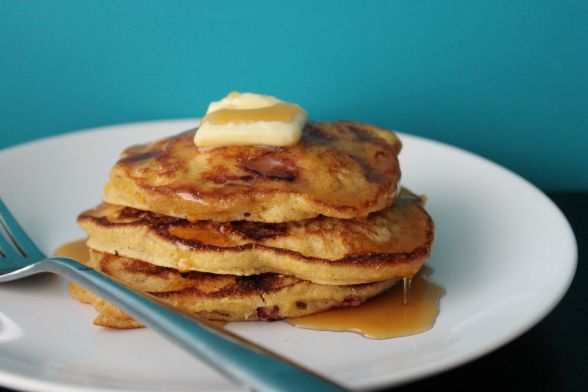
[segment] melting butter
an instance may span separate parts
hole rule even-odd
[[[297,105],[285,102],[271,96],[247,93],[232,92],[226,97],[219,101],[210,104],[207,113],[203,119],[194,140],[197,147],[204,147],[238,145],[258,145],[285,146],[297,143],[301,137],[303,128],[308,118],[307,113]]]

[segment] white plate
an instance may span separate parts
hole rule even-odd
[[[441,312],[433,329],[420,335],[380,341],[370,340],[354,334],[311,331],[295,328],[281,322],[269,323],[260,322],[229,324],[228,328],[297,361],[351,388],[369,388],[394,385],[438,372],[474,359],[514,339],[543,318],[559,301],[569,286],[575,270],[577,253],[573,234],[565,218],[549,199],[526,181],[493,163],[457,148],[410,135],[401,135],[404,145],[401,160],[404,185],[429,197],[428,208],[437,225],[436,243],[429,264],[434,270],[433,279],[448,291],[441,303]],[[93,309],[68,298],[64,280],[48,276],[0,286],[0,384],[18,389],[41,391],[90,391],[105,390],[138,391],[236,390],[234,386],[201,363],[149,330],[115,331],[92,326]],[[75,223],[76,214],[98,203],[109,169],[122,149],[131,144],[147,141],[193,127],[195,121],[177,120],[124,125],[81,132],[37,141],[0,152],[0,195],[43,251],[50,253],[60,244],[84,236]]]

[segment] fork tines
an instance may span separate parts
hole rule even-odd
[[[5,258],[25,258],[32,257],[39,258],[44,257],[42,253],[36,246],[24,231],[10,212],[2,200],[0,198],[0,257]]]

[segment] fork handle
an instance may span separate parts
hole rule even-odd
[[[181,314],[151,297],[139,293],[97,271],[71,259],[60,257],[46,259],[32,265],[27,275],[43,272],[52,272],[67,277],[111,303],[146,325],[157,331],[238,384],[260,391],[344,391],[344,388],[294,364],[231,333],[207,324],[206,322]]]

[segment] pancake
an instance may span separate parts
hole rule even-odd
[[[213,320],[233,321],[250,320],[271,320],[306,315],[341,306],[356,306],[391,287],[397,280],[390,280],[368,284],[344,286],[320,285],[289,276],[274,274],[266,274],[243,277],[195,272],[181,273],[173,269],[155,266],[138,260],[90,250],[89,266],[121,281],[137,291],[151,294],[160,300],[188,314]],[[120,310],[72,282],[70,286],[70,294],[80,301],[93,304],[100,314],[93,323],[114,328],[136,328],[142,325]]]
[[[371,214],[364,220],[344,220],[322,216],[302,221],[275,224],[239,221],[239,222],[190,221],[106,203],[80,214],[77,222],[89,236],[88,246],[99,251],[142,260],[157,265],[183,271],[197,271],[236,275],[256,275],[264,273],[279,273],[326,285],[343,285],[358,284],[412,276],[418,271],[429,255],[432,246],[434,227],[433,222],[423,207],[421,199],[404,188],[392,206]]]
[[[190,220],[247,221],[275,223],[308,219],[321,215],[345,219],[365,218],[369,213],[380,210],[392,204],[396,195],[400,171],[397,157],[402,145],[393,133],[384,129],[361,123],[339,121],[307,124],[299,143],[286,147],[250,146],[233,146],[199,149],[193,144],[194,130],[151,143],[127,148],[112,169],[104,191],[105,202]]]

